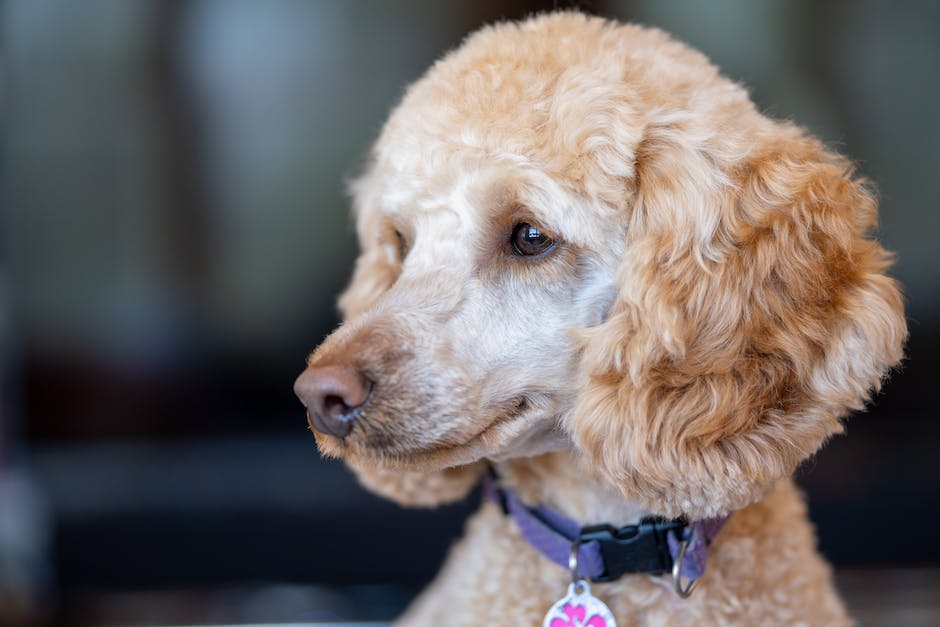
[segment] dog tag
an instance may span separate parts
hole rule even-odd
[[[542,627],[616,627],[616,622],[609,608],[603,602],[592,595],[587,581],[582,578],[573,583],[569,584],[567,595],[555,603],[546,615]]]

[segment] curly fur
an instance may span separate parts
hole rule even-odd
[[[595,587],[621,624],[844,624],[848,622],[789,475],[835,433],[846,412],[860,409],[901,357],[906,331],[899,285],[885,274],[891,257],[870,235],[878,217],[875,197],[849,163],[795,126],[761,116],[741,87],[721,76],[705,57],[658,31],[565,12],[484,28],[435,65],[405,96],[382,131],[367,171],[353,187],[361,252],[351,284],[339,302],[346,321],[310,358],[310,364],[351,363],[376,384],[372,397],[346,439],[316,433],[322,453],[346,458],[366,487],[407,505],[431,505],[464,497],[490,461],[525,500],[555,506],[580,521],[626,524],[647,513],[696,518],[734,512],[714,547],[701,588],[688,602],[676,598],[665,578],[633,576]],[[484,505],[436,581],[400,621],[405,625],[534,624],[563,591],[566,575],[523,542],[511,521]],[[537,224],[559,244],[540,258],[521,258],[508,247],[512,226],[522,221]]]

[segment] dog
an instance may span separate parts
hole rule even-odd
[[[361,250],[350,285],[338,301],[345,322],[314,351],[295,385],[322,455],[345,459],[365,487],[405,505],[431,506],[460,499],[484,479],[490,496],[474,516],[437,577],[398,621],[402,625],[765,625],[843,625],[851,622],[816,545],[804,502],[790,478],[796,467],[842,428],[841,418],[863,407],[901,357],[907,333],[900,286],[886,274],[893,258],[870,234],[877,220],[876,197],[851,164],[792,123],[771,120],[757,111],[744,88],[726,78],[701,54],[658,30],[563,11],[485,27],[435,64],[403,97],[381,132],[364,173],[351,187]]]

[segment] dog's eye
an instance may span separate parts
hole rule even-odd
[[[395,236],[398,244],[399,258],[403,262],[409,250],[407,242],[399,230],[395,230]]]
[[[547,251],[554,245],[555,241],[543,233],[539,228],[528,223],[523,222],[516,225],[513,229],[511,239],[511,243],[515,252],[520,255],[527,256],[538,255]]]

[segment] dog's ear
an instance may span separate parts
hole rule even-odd
[[[629,221],[625,257],[618,271],[618,295],[605,323],[582,332],[583,363],[580,395],[569,425],[574,441],[614,484],[658,514],[699,518],[732,511],[757,500],[770,485],[789,474],[831,435],[841,431],[840,417],[862,407],[887,371],[900,360],[907,331],[899,285],[884,274],[891,257],[869,234],[877,219],[877,203],[863,180],[854,178],[850,164],[795,127],[762,119],[745,154],[707,145],[730,140],[689,134],[680,120],[649,128],[636,153],[635,196]]]

